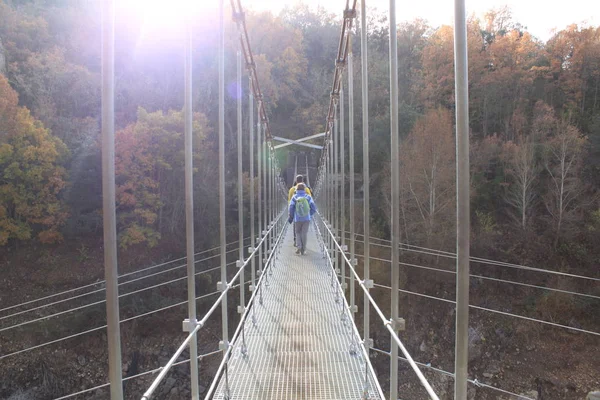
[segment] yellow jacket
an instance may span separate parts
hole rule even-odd
[[[288,204],[290,203],[292,198],[296,191],[296,184],[289,189],[288,196]],[[305,190],[306,194],[310,195],[312,198],[312,194],[309,188],[306,186]]]

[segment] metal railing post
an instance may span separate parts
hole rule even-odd
[[[250,163],[249,165],[250,185],[250,247],[254,250],[256,243],[256,234],[255,227],[256,223],[255,216],[255,179],[254,175],[255,171],[254,164],[255,160],[254,151],[254,99],[252,86],[253,84],[251,76],[249,73],[248,85],[249,89],[249,104],[248,108],[249,116],[249,145]],[[256,284],[256,266],[255,257],[252,257],[251,262],[251,291],[254,291]]]
[[[193,139],[192,78],[192,22],[190,18],[186,18],[185,57],[185,92],[184,107],[185,129],[185,195],[186,229],[187,280],[188,302],[188,331],[192,331],[196,324],[196,319],[195,260],[194,256],[195,244],[194,236],[193,169]],[[191,396],[194,400],[199,399],[199,394],[197,344],[196,334],[189,342],[190,362]]]
[[[325,153],[323,161],[323,168],[322,166],[323,173],[322,182],[323,180],[322,188],[325,206],[324,211],[325,209],[325,219],[322,223],[327,224],[329,215],[329,197],[328,182],[329,184],[328,177],[328,156],[327,152],[329,147],[329,138],[327,138]],[[329,245],[329,239],[324,240],[324,246],[327,248]]]
[[[345,237],[346,221],[345,194],[345,131],[345,124],[344,117],[345,119],[344,106],[344,97],[343,84],[340,84],[340,119],[339,117],[340,124],[340,159],[341,169],[340,167],[341,174],[340,178],[341,184],[340,192],[341,206],[341,228],[340,226],[342,248],[344,248],[346,241]],[[341,272],[342,291],[345,297],[345,290],[347,285],[345,277],[346,275],[346,265],[342,261],[340,266]]]
[[[364,256],[364,271],[363,278],[366,280],[370,279],[370,184],[369,161],[369,140],[368,109],[369,105],[368,96],[368,55],[367,36],[366,9],[365,0],[361,0],[361,62],[362,84],[362,119],[363,141],[363,201],[364,243],[365,243],[363,252]],[[369,327],[369,314],[368,299],[365,293],[364,300],[366,306],[364,310],[365,332],[364,340],[370,340],[369,331],[365,328]]]
[[[267,203],[268,223],[270,226],[273,222],[272,213],[272,180],[273,182],[272,154],[269,142],[267,145],[268,159],[267,170],[268,174],[267,183]],[[269,251],[272,251],[273,235],[271,230],[268,239],[268,247]]]
[[[224,51],[225,47],[224,38],[224,0],[219,0],[219,43],[218,56],[219,78],[219,103],[218,107],[219,121],[218,127],[219,141],[219,209],[220,231],[220,252],[221,278],[219,290],[223,290],[227,282],[226,243],[225,204],[225,170],[224,115],[224,87],[225,83],[224,76]],[[222,315],[222,342],[220,347],[223,352],[223,356],[225,356],[229,345],[228,340],[228,315],[227,296],[224,296],[221,303]]]
[[[332,138],[328,137],[327,142],[327,146],[326,157],[325,161],[326,165],[324,171],[325,175],[324,178],[326,199],[327,203],[326,212],[326,223],[329,224],[331,219],[331,193],[330,188],[331,190],[330,175],[330,160],[331,156],[330,152],[331,144],[331,139]],[[330,246],[329,240],[327,240],[328,246]]]
[[[308,155],[305,155],[305,159],[306,175],[306,181],[308,186],[310,186],[309,168],[308,163]],[[314,193],[313,194],[314,196]]]
[[[391,243],[391,317],[393,330],[398,333],[399,303],[399,237],[400,233],[399,226],[399,165],[398,110],[398,85],[397,52],[396,5],[396,0],[389,0],[389,55],[390,77],[390,131],[391,153]],[[390,373],[390,398],[398,399],[398,346],[391,344]],[[364,243],[368,243],[366,237]]]
[[[333,228],[334,202],[333,177],[333,148],[334,130],[330,128],[330,133],[328,145],[328,187],[329,209],[328,225]],[[334,239],[330,238],[329,243],[329,253],[331,258],[333,258],[333,240]]]
[[[276,180],[275,171],[275,166],[274,151],[271,145],[270,147],[271,161],[270,173],[271,171],[270,192],[271,190],[270,201],[270,218],[273,225],[275,218],[274,219],[275,212],[275,178]],[[274,231],[271,235],[271,248],[274,252],[275,235],[276,236]]]
[[[103,212],[104,258],[106,289],[107,336],[108,348],[108,364],[111,400],[123,400],[120,332],[119,317],[118,282],[117,240],[116,227],[115,153],[114,128],[114,39],[115,7],[114,0],[107,0],[103,3],[102,12],[102,68],[101,72],[102,78],[101,108],[102,118],[102,178]]]
[[[351,273],[355,276],[358,281],[358,285],[363,292],[367,297],[376,314],[390,334],[391,338],[391,341],[395,342],[402,352],[406,360],[409,364],[432,400],[439,400],[439,398],[433,390],[431,386],[420,370],[410,354],[392,327],[391,321],[387,319],[373,298],[368,290],[369,283],[359,277],[354,267],[348,258],[344,256],[344,262],[346,262]],[[333,237],[333,232],[325,226],[328,236]],[[367,361],[369,358],[366,349],[366,344],[364,345],[365,351],[364,355]],[[340,244],[336,242],[335,245],[339,248]],[[318,235],[322,236],[322,232],[317,232]],[[320,213],[318,217],[322,217]],[[355,327],[354,323],[352,326]]]
[[[262,150],[262,125],[260,121],[260,99],[258,99],[257,110],[257,191],[258,197],[257,201],[258,217],[258,234],[262,240],[262,233],[265,228],[263,223],[262,188],[263,183],[262,174],[262,159],[263,155]],[[259,274],[262,274],[263,265],[263,247],[261,242],[258,253],[258,262]]]
[[[272,221],[275,221],[276,209],[276,196],[277,180],[278,176],[277,171],[277,166],[274,149],[271,149],[273,158],[272,163],[272,205],[271,203],[272,208],[271,213],[272,217]],[[274,233],[272,236],[273,249],[276,239],[276,234]]]
[[[238,132],[237,139],[237,157],[238,166],[237,170],[238,186],[237,190],[238,200],[238,243],[239,253],[238,260],[240,267],[244,262],[244,231],[243,208],[243,157],[242,148],[243,144],[242,113],[242,60],[241,53],[238,49],[237,54],[237,128]],[[243,314],[245,306],[245,274],[243,268],[240,277],[240,306],[237,313]]]
[[[275,219],[275,162],[275,155],[271,146],[269,151],[271,155],[271,169],[270,167],[271,175],[271,184],[270,188],[271,192],[271,196],[269,198],[269,215],[271,218],[271,225]],[[275,238],[275,234],[274,230],[271,234],[271,251],[274,251]]]
[[[456,180],[457,194],[457,251],[456,268],[457,272],[456,283],[456,323],[455,346],[455,400],[466,400],[467,396],[468,362],[469,291],[470,255],[470,209],[469,156],[469,110],[468,87],[468,67],[466,13],[465,0],[455,0],[455,45],[454,49],[455,57],[456,126],[456,154],[457,176]]]
[[[327,152],[329,144],[329,139],[327,139],[327,148],[325,152],[323,163],[322,189],[324,197],[325,205],[325,219],[324,223],[327,223],[329,212],[329,206],[328,187],[327,189],[328,183],[328,156]],[[329,241],[326,241],[327,246],[328,245]]]
[[[262,207],[263,207],[263,232],[268,232],[268,219],[267,217],[268,213],[268,209],[267,205],[268,199],[267,195],[268,181],[267,160],[268,156],[266,142],[266,128],[264,124],[262,124],[261,147],[262,145],[262,169],[263,177],[262,181],[263,201]],[[264,271],[265,266],[264,264],[267,257],[268,244],[268,240],[263,241],[263,259],[261,262],[261,271]],[[261,238],[263,235],[261,232]]]
[[[277,179],[276,168],[276,162],[274,149],[271,144],[271,149],[272,159],[271,163],[272,165],[271,169],[272,174],[271,185],[271,221],[275,221],[276,209],[276,183]],[[272,243],[272,247],[273,249],[275,244],[276,238],[276,234],[277,233],[273,232],[271,241]]]
[[[334,119],[333,142],[332,149],[333,147],[333,167],[332,171],[333,209],[332,207],[333,214],[332,221],[334,236],[338,237],[339,227],[339,203],[340,199],[338,190],[339,186],[339,167],[338,163],[339,131],[338,112],[339,100],[334,102]],[[337,271],[339,266],[338,252],[337,247],[333,246],[333,258],[335,271]]]
[[[294,180],[298,173],[298,157],[296,154],[295,158],[294,175]]]
[[[350,261],[354,265],[356,259],[355,238],[355,150],[354,111],[354,103],[353,60],[353,54],[351,44],[348,56],[348,85],[349,129],[349,174],[350,180],[349,195],[350,199],[349,208],[350,237],[349,241],[350,247]],[[355,295],[355,281],[354,274],[349,272],[350,278],[350,286],[349,295],[350,299],[354,299]]]

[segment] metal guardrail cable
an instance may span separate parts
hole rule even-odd
[[[24,302],[14,305],[6,307],[0,310],[2,312],[12,309],[21,307],[36,302],[45,300],[63,295],[87,288],[99,285],[104,284],[105,280],[94,282],[95,283],[88,284],[64,291]],[[147,267],[139,270],[133,271],[120,275],[119,278],[123,278],[129,276],[140,273],[157,268],[179,261],[187,259],[185,257],[167,261]],[[219,250],[219,247],[215,247],[210,249],[204,250],[197,253],[194,255],[199,255],[214,251]],[[86,294],[75,296],[64,301],[106,290],[102,288]],[[227,244],[227,246],[237,244],[238,240]],[[128,281],[119,284],[119,285],[134,281],[133,279]],[[250,238],[245,238],[246,240]]]
[[[560,276],[600,282],[600,278],[593,277],[577,274],[567,273],[553,270],[549,270],[495,260],[471,256],[470,261],[480,264],[486,264],[496,266],[525,270],[535,272],[551,274]],[[451,252],[418,246],[405,243],[401,243],[401,249],[408,251],[453,259],[456,259],[456,254]],[[388,248],[390,248],[390,245],[381,244],[370,241],[370,245]],[[375,239],[384,242],[389,243],[389,240],[380,238],[371,237],[371,240]],[[356,240],[357,242],[364,243],[364,240]],[[357,234],[354,236],[362,236],[364,235]]]
[[[266,260],[264,269],[257,282],[257,290],[252,293],[245,310],[241,317],[240,321],[232,338],[231,344],[228,348],[224,357],[218,368],[212,383],[207,392],[205,399],[209,399],[216,389],[218,379],[222,372],[225,366],[226,358],[232,350],[236,341],[238,338],[240,333],[243,329],[250,309],[254,311],[256,307],[253,307],[255,299],[258,295],[259,289],[262,285],[262,279],[266,280],[265,276],[269,272],[265,269],[272,265],[271,261],[274,253],[275,252],[271,252]],[[281,239],[287,230],[287,224],[285,224],[275,242],[275,249],[279,245]]]
[[[84,331],[47,342],[10,353],[6,354],[0,356],[0,360],[13,356],[54,344],[81,336],[104,329],[108,326],[106,324],[101,326]],[[177,303],[157,309],[141,314],[140,314],[121,320],[120,323],[123,323],[153,314],[187,304],[187,300],[182,302]],[[214,295],[220,293],[217,291],[213,292],[196,297],[196,300],[200,300]]]
[[[387,319],[367,289],[364,283],[360,278],[351,262],[347,257],[340,245],[334,237],[330,229],[329,229],[325,223],[324,226],[330,236],[333,240],[334,245],[340,250],[340,253],[350,270],[357,280],[359,285],[383,323],[386,328],[389,332],[391,336],[407,359],[411,367],[428,393],[430,397],[435,400],[439,400],[439,398],[433,390],[431,386],[418,367],[414,362],[411,356],[398,336],[393,329],[391,321]],[[318,214],[321,219],[320,212]]]
[[[6,327],[0,328],[0,332],[6,331],[27,325],[33,323],[59,316],[93,306],[105,303],[106,299],[90,303],[52,314]],[[129,292],[118,295],[119,299],[135,294],[153,289],[173,283],[185,280],[188,277],[181,277],[172,280]],[[201,271],[195,274],[196,276],[209,273],[221,267],[214,267],[207,270]],[[230,266],[236,263],[234,262],[226,264]]]
[[[361,350],[366,366],[371,372],[372,376],[377,376],[370,361],[366,345],[364,341],[360,341],[360,345],[355,346]],[[352,342],[351,346],[354,346],[356,342],[356,338],[360,339],[360,335],[351,315],[349,315],[347,320],[350,324],[351,337],[354,339]],[[341,302],[343,307],[342,314],[342,322],[345,323],[346,319],[345,317],[346,313],[351,314],[350,307],[344,294],[341,296],[342,301]],[[315,220],[313,224],[315,230],[318,236],[324,245],[324,239],[316,220]],[[327,254],[327,258],[332,271],[332,275],[336,274],[327,249],[323,247],[323,252]],[[379,384],[377,384],[376,388],[381,399],[386,399]],[[338,293],[340,290],[343,294],[343,284],[336,279],[338,286]],[[346,259],[345,252],[340,251],[341,255]],[[352,355],[353,349],[349,349]],[[323,220],[321,218],[321,222],[324,226]],[[356,348],[354,350],[356,353]]]
[[[127,322],[136,319],[154,314],[158,312],[164,311],[175,307],[187,304],[187,300],[172,305],[150,311],[140,314],[135,315],[135,316],[123,319],[119,322]],[[218,291],[213,292],[196,297],[196,301],[197,300],[209,297],[219,293]],[[236,288],[240,286],[237,284],[232,286],[232,288]],[[244,283],[248,284],[248,281]]]
[[[104,325],[64,337],[37,345],[29,347],[25,349],[0,356],[0,360],[16,355],[57,343],[104,329],[108,326]],[[180,302],[174,304],[150,311],[120,320],[120,323],[122,323],[137,319],[180,306],[187,304],[187,300]],[[196,297],[196,300],[200,300],[217,294],[220,292],[216,291],[211,293],[206,294]],[[234,288],[238,287],[238,284],[231,287]]]
[[[497,278],[474,274],[470,274],[470,278],[475,278],[493,281],[527,287],[550,291],[595,299],[596,300],[600,300],[600,296],[593,295],[572,291],[530,284]],[[456,274],[456,271],[424,266],[417,264],[401,262],[397,263],[400,265],[416,268],[452,274]],[[388,263],[392,260],[371,256],[370,259]],[[365,257],[360,254],[356,254],[357,257]]]
[[[63,400],[71,398],[80,395],[92,392],[101,388],[108,387],[111,383],[106,383],[100,385],[77,392],[73,393],[57,398],[52,400]],[[153,374],[161,370],[162,367],[147,371],[134,375],[123,378],[123,381],[126,381],[138,378],[147,375]],[[207,353],[198,356],[198,360],[201,360],[206,357],[217,354],[222,353],[218,350]],[[178,362],[173,365],[176,366],[184,364],[189,362],[191,360],[187,359]]]
[[[487,308],[479,306],[473,305],[469,305],[470,308],[489,312],[503,315],[516,318],[522,319],[547,325],[557,327],[589,334],[597,336],[600,336],[600,332],[591,331],[566,325],[556,323],[511,313]],[[442,301],[449,303],[455,304],[456,302],[452,300],[445,299],[438,297],[410,291],[402,289],[399,289],[399,291],[405,293]],[[374,284],[374,286],[391,290],[391,287],[379,284]]]
[[[25,310],[21,311],[5,316],[0,317],[1,320],[49,307],[80,298],[102,292],[106,289],[102,288],[93,291],[63,299]],[[118,284],[118,286],[122,286],[166,273],[186,267],[186,264],[167,269],[151,274],[129,280]],[[168,284],[180,280],[186,279],[186,277],[176,279],[141,289],[134,292],[130,292],[120,295],[119,298],[135,293]],[[212,256],[207,257],[200,260],[196,260],[195,263],[204,262],[220,256],[220,253]],[[101,300],[103,301],[88,304],[87,306],[91,306],[99,304],[106,300]],[[227,254],[237,251],[235,249],[227,251]],[[43,318],[48,318],[55,315],[51,315]],[[200,272],[209,272],[205,270]]]
[[[509,395],[515,396],[518,400],[535,400],[531,398],[524,395],[515,393],[480,382],[476,379],[469,379],[468,382],[475,385],[475,386],[487,388]],[[455,377],[454,373],[437,368],[427,364],[421,362],[415,361],[419,366],[444,375],[449,376],[453,378]],[[384,355],[391,356],[389,352],[378,348],[372,347],[371,350]],[[398,359],[406,362],[407,361],[404,357],[398,356]]]
[[[342,286],[336,279],[337,274],[335,270],[335,266],[333,261],[331,255],[326,246],[323,246],[323,258],[325,258],[325,265],[329,267],[329,272],[331,279],[330,285],[334,290],[335,298],[334,300],[336,303],[340,301],[339,291],[334,288],[334,282],[336,282],[341,290]],[[345,326],[346,320],[346,313],[349,313],[348,319],[352,325],[353,323],[352,316],[351,316],[349,307],[344,296],[343,302],[341,300],[342,307],[342,311],[341,320]],[[356,340],[353,334],[352,328],[350,326],[350,347],[349,351],[351,355],[356,355],[356,349],[355,344]],[[317,233],[318,237],[322,237],[322,233],[315,221],[313,226]]]
[[[228,283],[226,284],[219,297],[213,304],[201,320],[198,321],[195,328],[193,329],[182,343],[175,353],[161,371],[159,375],[154,381],[142,397],[142,400],[146,400],[150,399],[153,393],[169,371],[175,361],[188,345],[191,339],[195,337],[196,333],[203,327],[216,309],[221,303],[223,299],[228,293],[233,286],[233,282],[237,280],[241,274],[242,270],[248,266],[252,257],[253,257],[258,253],[258,249],[266,240],[268,236],[275,227],[277,222],[281,219],[284,213],[282,211],[270,226],[266,233],[256,246],[251,253]],[[262,280],[264,274],[260,276]],[[247,316],[247,311],[243,314]],[[273,252],[269,255],[272,256]]]

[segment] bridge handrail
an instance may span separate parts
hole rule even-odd
[[[232,285],[239,277],[244,269],[249,265],[249,261],[257,254],[258,250],[284,214],[283,210],[271,224],[269,228],[265,233],[258,244],[254,247],[251,253],[240,267],[237,272],[225,286],[221,294],[201,320],[196,322],[195,328],[193,329],[182,343],[174,354],[164,367],[148,389],[143,395],[141,400],[149,400],[154,392],[171,368],[177,359],[189,344],[196,334],[204,325],[228,293],[229,289],[231,289]],[[274,252],[270,252],[269,259],[271,258]],[[259,280],[259,284],[264,275],[264,272]]]
[[[359,285],[375,310],[393,339],[408,361],[411,367],[428,393],[431,399],[435,400],[439,400],[439,398],[433,390],[431,386],[420,370],[396,333],[392,325],[393,321],[387,319],[367,289],[364,282],[357,273],[352,263],[347,257],[345,252],[330,229],[326,221],[318,211],[317,213],[325,228],[331,237],[332,241],[340,252],[346,264],[350,269],[357,280]]]
[[[360,345],[366,365],[374,378],[376,375],[371,363],[368,353],[367,354],[366,344],[363,340],[359,340]],[[342,284],[336,279],[339,289],[342,294],[342,300],[345,304],[346,308],[344,309],[349,309],[349,306],[345,297],[343,293]],[[377,379],[375,379],[376,387],[381,399],[385,399],[382,389]],[[355,323],[351,323],[353,332],[356,337],[361,338]],[[331,257],[328,251],[326,251],[328,261],[333,270],[332,273],[336,274]],[[320,230],[316,221],[314,225],[319,235],[324,240],[323,236]]]
[[[262,281],[267,272],[270,264],[272,265],[271,260],[275,253],[275,251],[287,229],[288,225],[285,223],[279,234],[273,247],[273,250],[265,262],[265,267],[257,283],[256,288],[253,292],[245,309],[237,328],[233,335],[231,343],[233,344],[237,340],[246,320],[249,311],[261,286]],[[216,387],[220,375],[224,367],[233,348],[233,345],[229,345],[223,359],[218,368],[212,383],[204,399],[209,399]],[[281,214],[285,214],[285,210],[284,212]]]

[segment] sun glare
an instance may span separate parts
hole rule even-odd
[[[184,31],[187,19],[198,15],[203,2],[196,0],[125,0],[117,3],[119,7],[118,11],[142,22],[141,40],[148,38],[153,39],[164,35],[167,36],[176,35]]]

